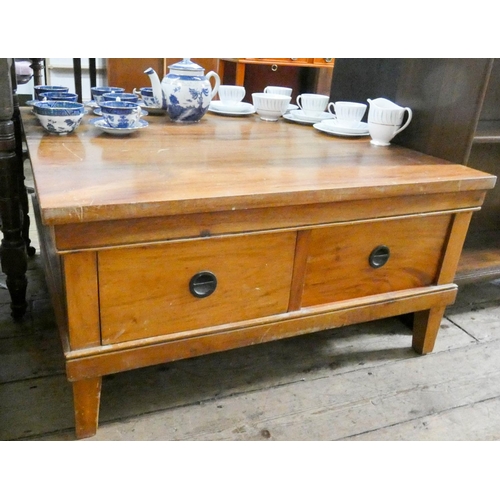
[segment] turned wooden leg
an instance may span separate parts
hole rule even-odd
[[[15,145],[16,156],[18,164],[17,169],[17,190],[22,216],[21,233],[26,245],[27,254],[32,257],[35,253],[35,249],[30,245],[31,241],[29,237],[30,222],[29,211],[28,193],[25,183],[24,163],[25,155],[23,148],[23,139],[24,135],[19,106],[19,101],[17,93],[17,86],[15,82],[15,75],[14,73],[12,86],[14,111],[13,116],[14,130],[16,146]]]
[[[14,110],[12,83],[12,59],[0,59],[0,210],[1,230],[3,234],[0,250],[2,270],[6,276],[6,284],[11,296],[11,304],[12,316],[16,319],[22,318],[26,310],[26,295],[27,281],[26,277],[27,263],[27,253],[22,234],[23,216],[19,195],[19,184],[18,180],[20,159],[16,153],[16,142],[15,125],[13,120]]]
[[[432,352],[440,325],[445,311],[445,306],[444,306],[414,313],[412,346],[415,351],[420,354],[426,354]]]
[[[74,403],[75,421],[75,432],[78,439],[90,437],[96,434],[98,425],[102,377],[91,378],[72,382]]]

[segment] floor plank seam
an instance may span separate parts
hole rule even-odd
[[[60,371],[48,373],[44,375],[25,376],[22,378],[4,381],[0,381],[0,387],[6,385],[10,384],[26,382],[27,381],[31,382],[39,380],[43,380],[58,377],[64,376],[64,381],[67,385],[66,374],[64,367]]]
[[[68,435],[66,434],[74,434],[74,427],[67,427],[69,428],[59,429],[56,431],[51,431],[25,436],[7,439],[7,441],[13,441],[11,442],[20,441],[37,441],[42,439],[46,441],[46,438]],[[74,437],[73,441],[77,441],[76,437]]]
[[[459,324],[451,319],[450,317],[445,316],[445,318],[457,328],[473,339],[474,341],[478,343],[481,342],[480,340],[467,330]]]
[[[358,437],[382,430],[394,428],[406,424],[419,421],[426,418],[441,416],[451,412],[465,408],[472,407],[489,401],[500,400],[500,395],[498,395],[465,404],[452,407],[436,411],[434,411],[424,415],[420,415],[407,420],[402,420],[386,426],[377,427],[347,436],[336,439],[336,442]]]

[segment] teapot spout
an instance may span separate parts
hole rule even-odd
[[[156,106],[163,109],[166,109],[166,104],[165,100],[163,96],[163,92],[161,87],[161,83],[157,74],[153,68],[148,68],[143,72],[148,75],[150,79]]]

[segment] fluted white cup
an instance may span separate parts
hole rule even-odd
[[[292,94],[292,88],[290,88],[282,86],[268,86],[264,89],[264,93],[280,94],[281,95],[291,96]]]
[[[235,105],[241,102],[247,92],[243,86],[231,85],[220,85],[218,91],[219,97],[222,104],[227,105]]]
[[[335,113],[338,125],[347,128],[356,126],[362,119],[367,108],[366,104],[362,103],[343,101],[329,103],[328,110]]]
[[[286,112],[291,99],[292,97],[278,94],[264,93],[253,93],[252,98],[255,109],[261,119],[265,121],[276,121]]]
[[[296,100],[298,106],[303,111],[306,116],[314,117],[319,115],[325,111],[327,107],[330,96],[326,95],[309,93],[305,93],[298,96]]]

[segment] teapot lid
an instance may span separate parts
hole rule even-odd
[[[191,71],[204,71],[204,68],[197,64],[193,62],[188,58],[184,58],[183,60],[168,66],[170,70]]]

